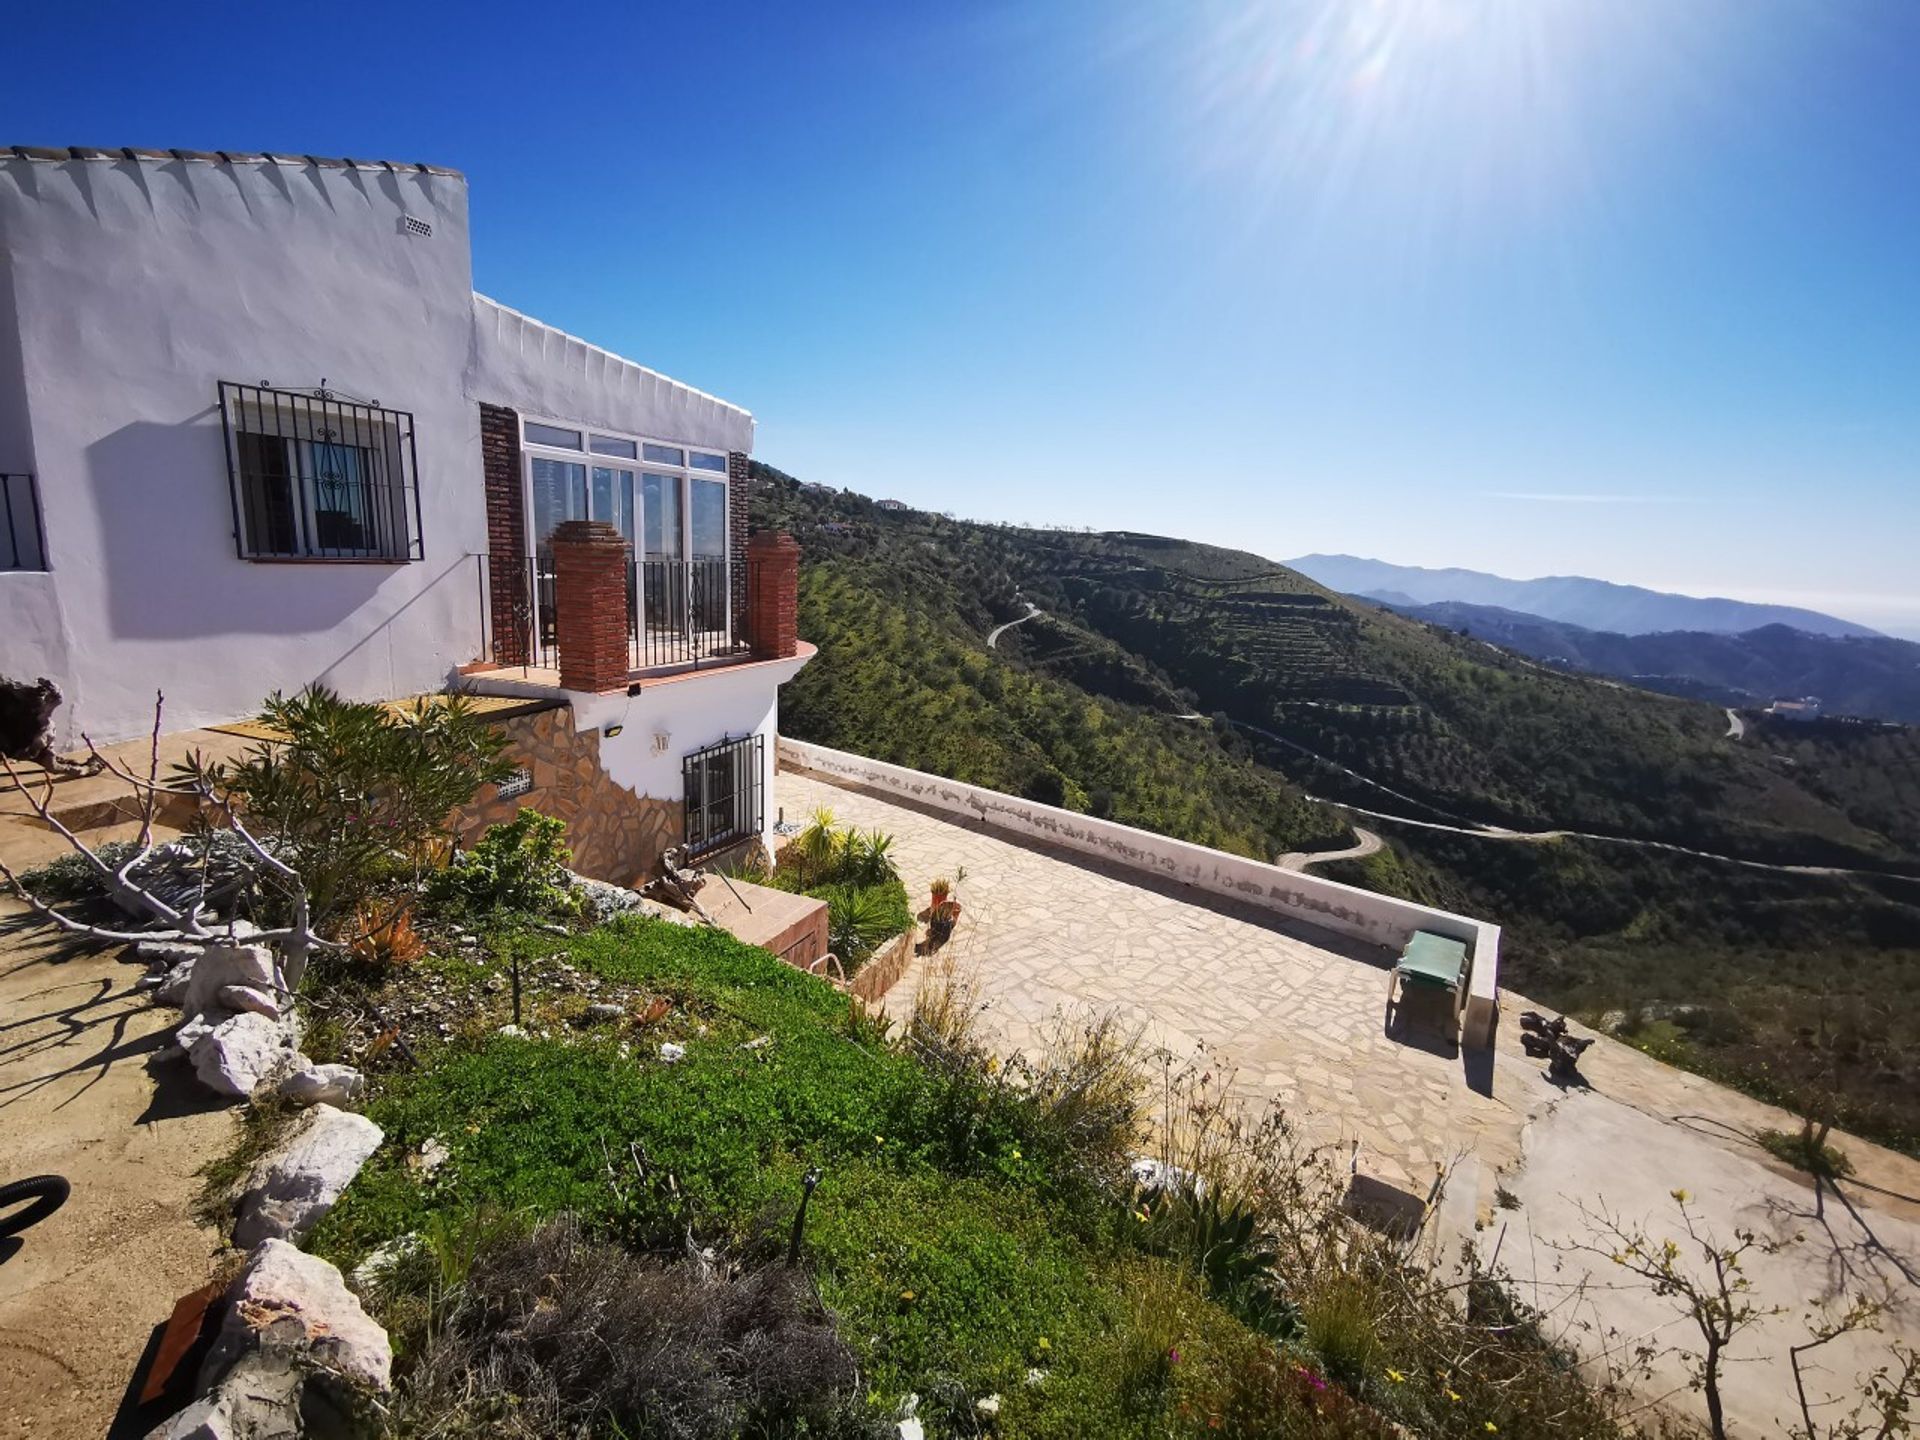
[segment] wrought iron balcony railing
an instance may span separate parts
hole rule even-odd
[[[686,561],[655,559],[628,562],[626,586],[627,628],[630,666],[637,671],[703,666],[743,659],[751,649],[743,637],[745,617],[733,614],[730,564],[724,559]],[[561,621],[557,611],[555,567],[551,556],[514,557],[491,554],[482,557],[482,598],[492,619],[488,649],[494,663],[544,669],[558,668]]]

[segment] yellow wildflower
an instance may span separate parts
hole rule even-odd
[[[1490,1433],[1497,1433],[1498,1429],[1497,1425],[1490,1420],[1483,1422],[1485,1430]]]
[[[1462,1399],[1462,1395],[1448,1387],[1444,1392],[1446,1398],[1452,1403],[1460,1403]]]
[[[1691,1197],[1688,1191],[1683,1188],[1676,1188],[1670,1192],[1671,1197],[1677,1202],[1684,1205],[1689,1202]]]
[[[1389,1368],[1386,1373],[1391,1382],[1397,1384],[1404,1383],[1406,1376],[1396,1369]]]

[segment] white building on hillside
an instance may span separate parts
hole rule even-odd
[[[745,482],[754,426],[749,413],[473,293],[466,181],[456,172],[424,165],[252,154],[16,147],[0,154],[0,676],[55,679],[67,697],[60,742],[120,740],[145,731],[162,688],[169,730],[217,724],[253,714],[266,693],[323,683],[355,698],[395,698],[464,683],[548,703],[530,780],[589,753],[616,788],[569,800],[608,878],[631,879],[676,838],[706,852],[766,832],[777,689],[812,653],[793,636],[792,544],[748,547]]]

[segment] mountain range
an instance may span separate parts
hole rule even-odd
[[[1333,591],[1382,600],[1400,608],[1451,602],[1493,607],[1600,631],[1632,636],[1675,630],[1733,635],[1771,626],[1784,626],[1818,636],[1878,637],[1871,628],[1814,611],[1796,607],[1681,595],[1577,576],[1560,576],[1518,580],[1467,569],[1406,566],[1346,555],[1309,554],[1284,563]]]
[[[1490,642],[1562,669],[1584,671],[1628,681],[1643,688],[1738,707],[1764,705],[1776,697],[1820,697],[1825,712],[1920,725],[1920,644],[1885,636],[1827,636],[1776,623],[1732,635],[1685,629],[1637,636],[1596,630],[1499,607],[1452,601],[1421,605],[1390,592],[1365,596],[1401,614]]]

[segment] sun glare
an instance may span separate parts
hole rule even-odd
[[[1604,66],[1616,89],[1621,67],[1640,65],[1652,39],[1599,0],[1258,0],[1255,4],[1195,8],[1182,26],[1183,161],[1199,174],[1220,174],[1254,192],[1322,206],[1374,205],[1429,229],[1517,218],[1584,200],[1593,178],[1592,150],[1606,123],[1595,75]]]

